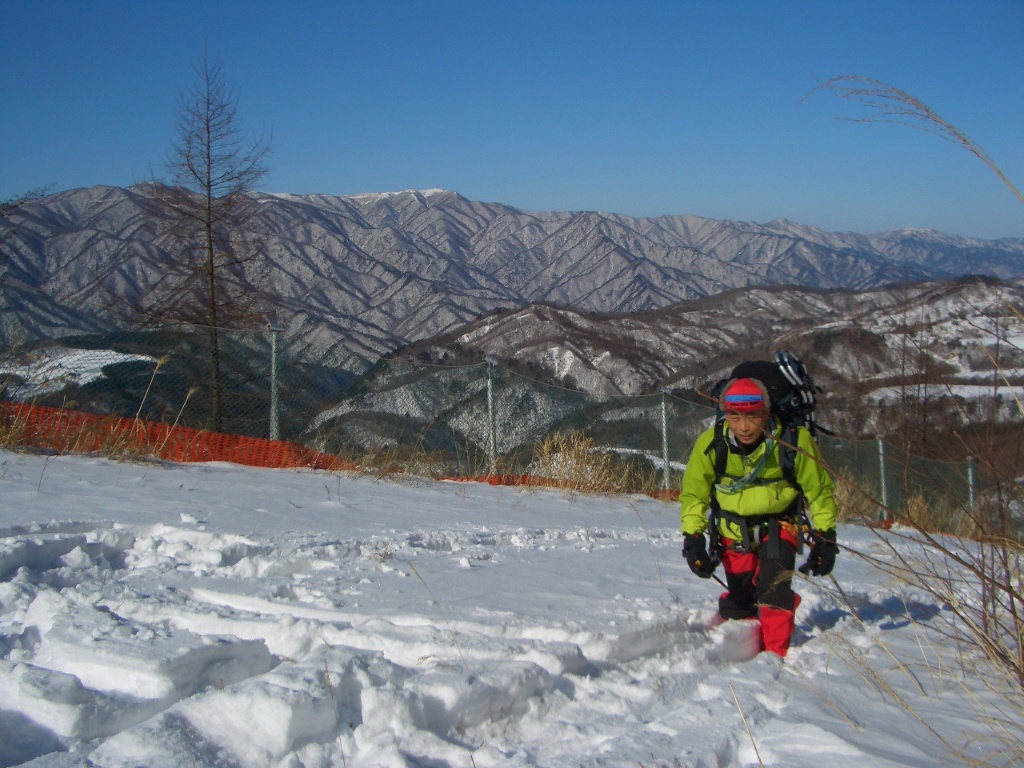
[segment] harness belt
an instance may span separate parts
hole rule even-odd
[[[803,546],[801,506],[802,499],[797,499],[788,509],[780,513],[774,514],[744,516],[719,508],[715,510],[718,517],[739,528],[742,536],[739,540],[731,540],[728,548],[740,552],[752,552],[756,548],[755,541],[759,543],[763,537],[767,537],[765,544],[765,556],[773,558],[781,557],[781,547],[780,530],[784,528],[790,531],[797,542],[797,553],[802,552]],[[751,528],[757,529],[756,540],[751,534]],[[715,533],[719,534],[717,520],[715,526]]]

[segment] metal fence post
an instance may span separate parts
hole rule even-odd
[[[976,508],[977,501],[976,496],[977,481],[976,466],[976,461],[974,456],[967,456],[967,463],[968,499],[968,508],[972,510]]]
[[[279,423],[279,387],[277,346],[278,334],[283,330],[268,323],[267,327],[271,334],[271,360],[270,383],[270,417],[269,434],[270,440],[280,440]]]
[[[885,445],[882,435],[876,436],[878,448],[880,479],[880,497],[881,507],[879,511],[879,519],[884,520],[890,519],[891,515],[889,507],[886,472]]]
[[[489,424],[489,441],[488,445],[489,465],[489,475],[496,475],[497,448],[496,447],[496,415],[494,407],[494,369],[495,361],[488,356],[486,359],[487,363],[487,404]]]
[[[663,388],[661,395],[661,422],[662,444],[663,472],[663,479],[662,484],[663,490],[668,491],[671,487],[669,455],[667,394]]]

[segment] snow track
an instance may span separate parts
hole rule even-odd
[[[418,482],[391,484],[355,478],[222,467],[125,466],[89,459],[49,459],[8,455],[0,481],[7,507],[0,535],[0,766],[233,766],[624,766],[815,765],[823,748],[844,757],[834,765],[913,765],[922,752],[905,743],[881,746],[836,713],[831,685],[863,687],[846,666],[839,677],[831,637],[848,632],[870,652],[870,632],[899,632],[939,610],[921,603],[902,625],[885,602],[899,597],[877,585],[859,624],[824,592],[804,588],[796,646],[787,663],[758,653],[756,623],[713,624],[717,585],[692,579],[679,556],[675,506],[638,498],[594,499],[554,493]],[[110,505],[82,504],[102,487]]]

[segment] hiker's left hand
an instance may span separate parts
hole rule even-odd
[[[805,574],[809,572],[816,576],[825,576],[831,573],[834,567],[839,548],[836,542],[836,531],[834,529],[826,531],[812,532],[812,543],[810,553],[807,560],[800,568],[800,572]]]

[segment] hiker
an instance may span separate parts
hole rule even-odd
[[[719,403],[724,416],[697,438],[683,476],[681,495],[681,527],[684,538],[683,554],[691,570],[702,579],[712,577],[720,555],[728,589],[719,598],[719,613],[724,620],[759,618],[763,649],[785,658],[794,628],[794,614],[800,599],[790,585],[803,528],[802,504],[812,528],[810,556],[802,569],[818,576],[831,573],[838,550],[835,532],[836,512],[833,481],[819,460],[819,449],[811,432],[803,426],[785,427],[773,412],[767,388],[756,378],[735,378],[723,386]],[[714,521],[710,530],[712,547],[709,554],[705,532],[709,527],[708,509]]]

